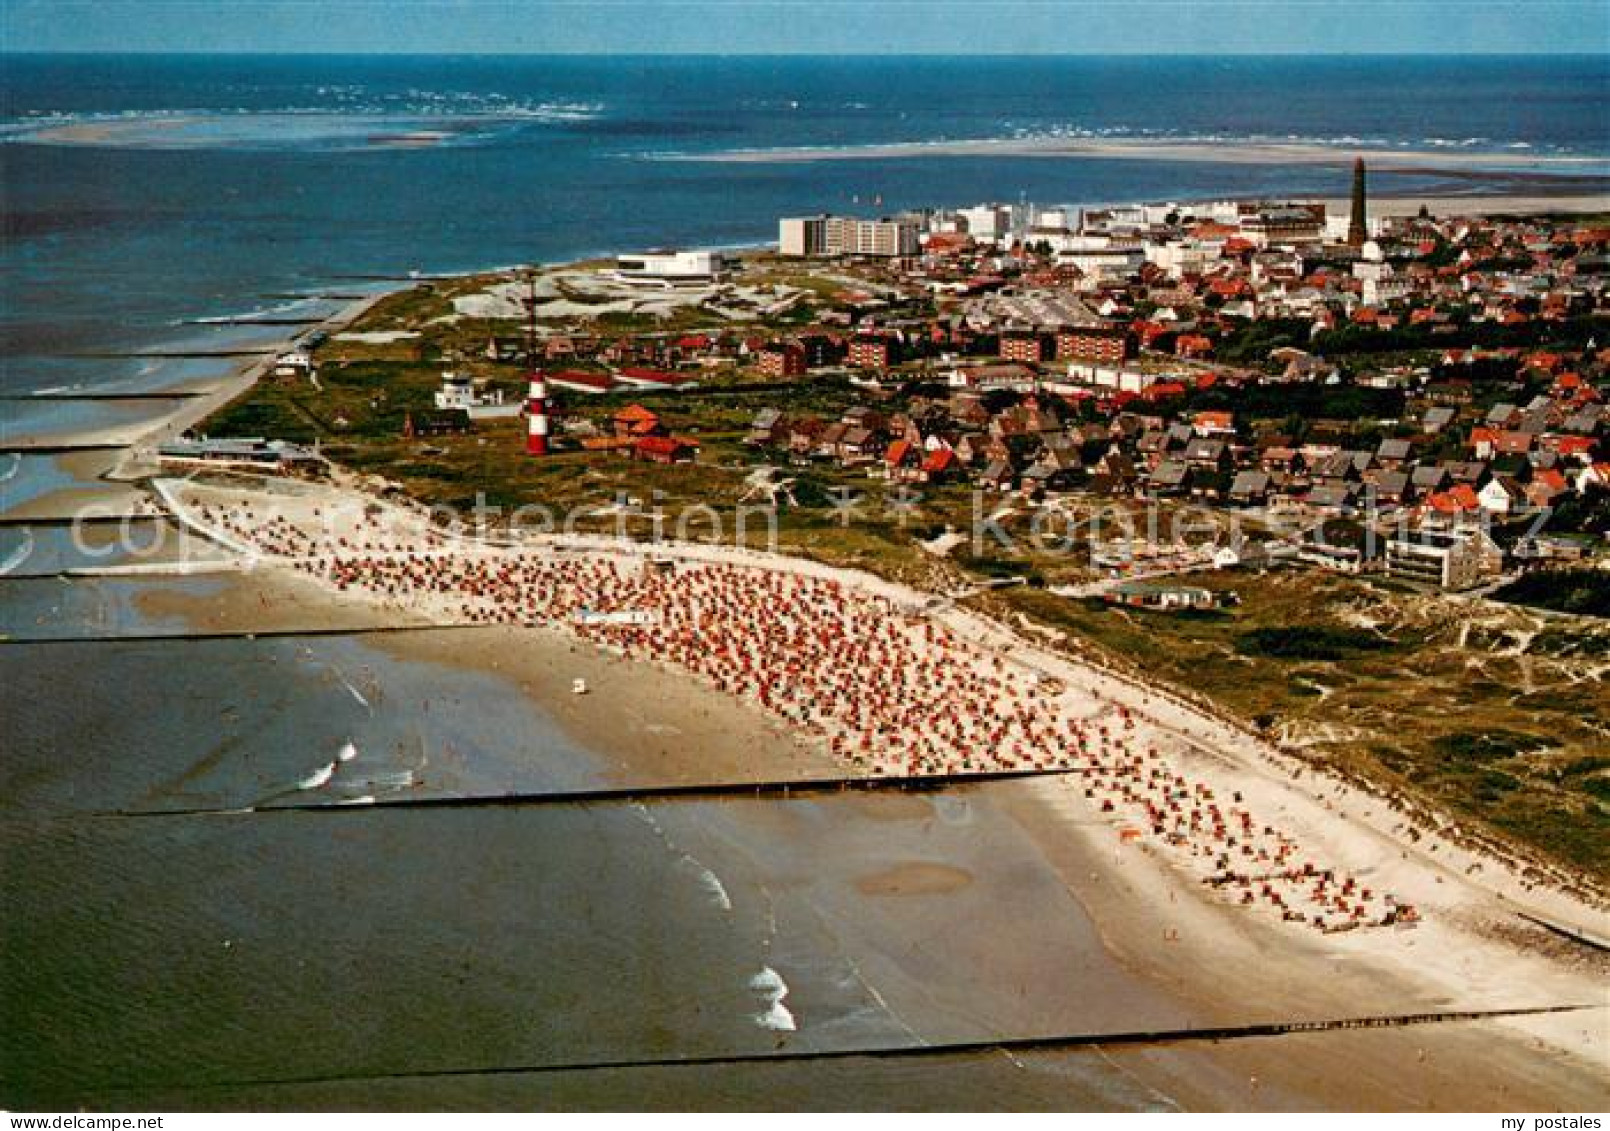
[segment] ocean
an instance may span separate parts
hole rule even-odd
[[[395,656],[361,635],[144,641],[185,628],[154,596],[217,597],[218,580],[68,580],[53,574],[86,558],[56,526],[0,527],[0,976],[0,1104],[302,1105],[1168,1107],[1175,1102],[1104,1058],[1080,1054],[477,1076],[473,1070],[1010,1036],[1185,1024],[1178,1006],[1104,957],[1095,923],[1004,810],[983,797],[908,799],[892,810],[854,799],[636,807],[126,820],[107,810],[241,805],[331,783],[349,799],[428,775],[436,790],[536,789],[601,781],[599,759],[507,678]],[[1260,194],[1344,194],[1346,173],[1331,168],[1105,159],[944,157],[777,164],[685,160],[727,151],[1048,136],[1274,140],[1481,152],[1521,169],[1535,155],[1610,162],[1610,60],[1564,59],[934,59],[91,57],[0,56],[0,392],[147,392],[215,381],[230,361],[158,354],[251,350],[284,331],[218,319],[314,317],[399,278],[666,245],[738,246],[774,240],[778,215],[1015,201],[1049,205]],[[0,443],[132,428],[161,408],[139,401],[0,401]],[[95,484],[96,453],[0,456],[0,511]],[[916,862],[962,869],[967,890],[892,906],[856,886],[867,874]],[[1434,170],[1377,177],[1376,190],[1469,191],[1470,180]],[[998,993],[987,1008],[950,992],[963,985]],[[992,923],[1010,924],[1010,946],[983,939]]]
[[[293,295],[353,286],[353,276],[463,270],[662,245],[728,245],[775,240],[778,215],[1026,200],[1049,204],[1267,193],[1346,193],[1345,171],[1113,160],[947,159],[782,166],[723,166],[662,159],[722,150],[993,138],[1039,135],[1295,139],[1610,158],[1610,63],[1603,59],[932,59],[83,57],[7,56],[0,71],[0,138],[6,233],[0,336],[7,389],[60,383],[51,355],[180,338],[180,320],[276,310]],[[46,126],[78,127],[76,144],[40,144]],[[1400,187],[1462,188],[1444,176],[1402,177]],[[406,139],[427,130],[444,136],[427,144]]]

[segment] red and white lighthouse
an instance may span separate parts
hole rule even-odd
[[[533,369],[529,376],[527,404],[527,439],[526,450],[528,455],[541,456],[548,454],[548,441],[550,430],[550,422],[548,413],[546,381],[542,371]]]

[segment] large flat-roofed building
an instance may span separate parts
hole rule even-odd
[[[1131,353],[1131,338],[1127,327],[1116,324],[1091,324],[1059,328],[1056,337],[1056,355],[1059,360],[1070,360],[1113,363],[1125,361]]]
[[[827,228],[830,217],[823,215],[810,217],[784,218],[779,221],[779,251],[781,255],[796,257],[816,257],[830,254],[827,248]]]
[[[1323,204],[1283,204],[1251,207],[1240,219],[1239,224],[1242,234],[1257,246],[1264,247],[1273,245],[1320,242],[1325,236],[1325,210]]]
[[[1145,251],[1138,246],[1109,245],[1096,247],[1085,246],[1056,252],[1055,258],[1058,265],[1070,265],[1076,268],[1084,278],[1091,280],[1122,280],[1137,272],[1145,262]]]
[[[970,208],[959,209],[958,216],[966,223],[966,229],[975,241],[986,243],[1000,243],[1010,236],[1012,224],[1012,210],[1004,205],[986,203]]]
[[[1387,541],[1385,562],[1387,574],[1455,590],[1467,589],[1497,577],[1502,570],[1502,550],[1480,529],[1456,531],[1420,530],[1391,538]]]
[[[823,215],[803,218],[782,218],[779,223],[779,253],[786,256],[803,257],[854,255],[893,258],[915,256],[920,250],[918,225],[913,221],[884,219],[872,220]]]
[[[647,252],[617,256],[615,274],[622,279],[630,281],[643,281],[674,284],[678,283],[701,284],[717,281],[725,274],[726,267],[723,255],[718,251],[655,250]]]
[[[1050,344],[1044,335],[1035,330],[1013,329],[1003,331],[1000,336],[999,347],[999,355],[1004,361],[1031,364],[1037,364],[1050,359],[1051,351]]]
[[[180,438],[160,444],[157,449],[159,460],[164,463],[241,467],[274,470],[321,465],[325,461],[317,451],[284,441],[259,438],[194,439]]]
[[[920,247],[917,224],[905,221],[883,220],[847,220],[841,239],[846,254],[888,257],[905,257],[917,255]]]

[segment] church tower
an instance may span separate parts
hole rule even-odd
[[[1353,247],[1361,247],[1368,238],[1366,210],[1365,166],[1362,158],[1356,158],[1353,169],[1350,218],[1346,242]]]

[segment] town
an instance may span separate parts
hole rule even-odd
[[[1235,517],[1236,529],[1280,534],[1250,547],[1251,560],[1388,574],[1457,591],[1485,587],[1522,571],[1592,562],[1610,525],[1610,461],[1602,357],[1610,225],[1574,220],[1431,217],[1427,212],[1370,220],[1360,162],[1350,209],[1331,215],[1323,203],[1218,202],[1074,210],[992,205],[866,220],[829,216],[782,219],[777,254],[658,251],[521,278],[475,281],[442,316],[407,321],[419,292],[404,292],[399,311],[382,303],[364,326],[322,345],[324,402],[337,403],[343,378],[359,379],[367,405],[331,411],[311,407],[304,385],[319,382],[312,352],[285,356],[275,374],[301,391],[289,431],[330,444],[395,435],[425,447],[393,451],[393,466],[448,452],[457,437],[522,414],[517,388],[529,363],[541,372],[541,452],[710,467],[768,466],[845,493],[862,480],[914,500],[958,484],[990,493],[990,510],[1080,500],[1189,504]],[[1227,564],[1216,527],[1202,546],[1162,537],[1089,548],[1083,564],[1107,579]],[[1176,604],[1181,595],[1148,590],[1149,599]]]
[[[1596,671],[1606,643],[1610,471],[1603,353],[1610,225],[1603,216],[1437,216],[1409,200],[1369,205],[1358,169],[1353,203],[1232,202],[1073,209],[995,205],[866,219],[783,217],[775,250],[646,252],[574,264],[416,281],[285,355],[251,391],[201,425],[212,442],[171,447],[173,461],[302,474],[329,461],[364,490],[425,505],[450,525],[539,513],[553,526],[633,537],[744,541],[740,511],[784,554],[879,575],[991,615],[1066,653],[1172,687],[1248,723],[1283,748],[1403,798],[1430,800],[1475,818],[1466,831],[1599,874],[1604,869]],[[1404,713],[1406,670],[1419,698],[1444,710]]]

